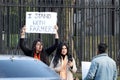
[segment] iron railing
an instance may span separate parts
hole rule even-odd
[[[0,26],[1,24],[0,31],[0,53],[3,54],[23,54],[20,49],[19,46],[19,40],[20,36],[19,35],[21,27],[25,24],[25,15],[27,11],[52,12],[57,12],[58,14],[58,21],[57,25],[59,26],[59,31],[60,41],[63,41],[68,43],[70,50],[71,54],[76,58],[76,62],[78,66],[81,64],[81,61],[89,61],[93,58],[92,57],[96,55],[96,51],[98,43],[102,42],[106,42],[108,45],[108,49],[107,51],[110,57],[111,57],[115,60],[117,60],[118,51],[120,50],[120,4],[119,0],[1,0],[0,3]],[[27,36],[26,40],[28,41],[30,47],[33,40],[38,37],[42,39],[44,43],[44,46],[48,46],[54,42],[54,35],[48,34],[49,35],[43,34],[26,34]]]

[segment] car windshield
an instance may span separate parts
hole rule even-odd
[[[42,78],[53,77],[58,77],[58,75],[48,67],[48,66],[41,62],[37,60],[0,60],[0,78],[7,78],[5,77],[10,78],[14,78],[21,77],[26,78],[24,77],[29,78],[27,77],[31,78],[29,77],[33,78],[36,77],[34,78],[39,77],[37,78],[42,77],[40,78],[44,77]]]

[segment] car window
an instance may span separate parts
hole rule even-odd
[[[36,60],[0,60],[0,78],[8,77],[12,77],[10,78],[15,77],[59,77],[58,74],[57,74],[48,67],[48,66],[41,62]]]

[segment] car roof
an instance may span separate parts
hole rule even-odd
[[[12,60],[10,59],[15,60],[37,60],[33,58],[28,56],[22,55],[0,55],[0,60]]]
[[[0,78],[0,80],[61,80],[63,79],[59,79],[56,77],[57,78],[53,77],[47,78],[48,77],[42,78],[44,77],[38,78],[23,78],[19,77],[21,78]]]
[[[59,75],[54,72],[56,71],[51,70],[48,66],[41,61],[37,59],[35,59],[32,57],[27,56],[23,55],[0,55],[0,60],[1,64],[5,64],[5,65],[6,66],[6,63],[8,65],[13,65],[14,66],[15,65],[17,67],[21,67],[22,66],[23,67],[27,65],[27,66],[27,70],[30,70],[29,73],[31,71],[36,73],[37,74],[35,71],[36,70],[40,71],[40,73],[45,72],[46,75],[34,75],[32,76],[34,77],[29,77],[27,78],[28,77],[23,78],[25,77],[20,77],[20,79],[19,78],[19,73],[17,77],[9,78],[5,77],[7,78],[2,78],[1,76],[0,80],[4,80],[2,79],[7,80],[21,80],[21,79],[24,80],[56,80],[60,79]],[[7,70],[5,69],[8,68],[9,70],[13,70],[9,68],[13,68],[10,66],[8,67],[3,67],[1,69]],[[30,68],[34,69],[32,68],[34,67],[37,69],[33,70],[30,69]],[[37,77],[35,78],[34,76],[42,76],[44,77]],[[26,65],[21,65],[22,64],[24,64],[25,62]],[[33,67],[32,66],[28,66],[31,65],[32,63]],[[13,69],[16,70],[20,70],[18,69]],[[10,63],[11,61],[12,63],[13,64]],[[20,65],[18,66],[19,63]],[[28,76],[27,74],[26,76]],[[20,60],[22,61],[19,61]]]

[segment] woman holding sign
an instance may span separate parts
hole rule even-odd
[[[45,49],[43,48],[43,44],[41,40],[39,39],[35,40],[32,45],[32,49],[31,49],[26,46],[25,37],[26,27],[24,26],[21,31],[20,43],[20,47],[24,53],[25,55],[33,57],[42,61],[46,64],[49,65],[49,62],[47,57],[55,50],[58,44],[58,40],[59,38],[57,30],[58,30],[58,26],[56,24],[55,28],[56,32],[55,30],[55,44],[54,44],[50,47]]]

